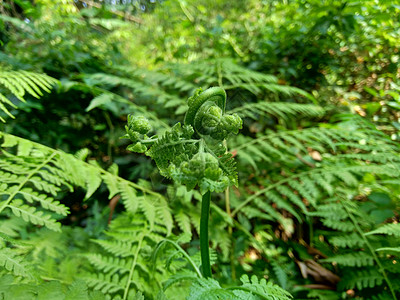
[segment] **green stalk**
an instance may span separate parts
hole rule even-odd
[[[126,300],[128,296],[130,286],[132,282],[132,279],[133,275],[137,262],[138,257],[142,246],[142,243],[144,239],[144,235],[142,235],[139,240],[138,245],[136,251],[134,255],[134,259],[133,259],[128,277],[128,279],[126,283],[124,291],[123,300]]]
[[[211,277],[211,270],[209,250],[208,224],[210,210],[210,206],[211,196],[210,191],[208,191],[203,195],[202,200],[201,216],[200,225],[200,245],[201,259],[203,276],[207,278],[207,277]]]

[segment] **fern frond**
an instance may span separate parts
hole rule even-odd
[[[369,299],[372,300],[392,300],[393,298],[393,296],[389,293],[386,291],[384,291],[376,295],[371,295],[373,296]]]
[[[115,297],[135,293],[139,290],[149,294],[154,291],[156,285],[161,279],[165,279],[165,270],[160,272],[156,277],[153,276],[149,264],[149,250],[156,247],[157,243],[164,239],[168,230],[165,225],[160,222],[155,222],[152,227],[142,213],[132,214],[128,212],[115,219],[110,225],[110,229],[106,233],[107,239],[95,240],[93,242],[100,246],[105,254],[95,253],[85,254],[95,271],[86,274],[82,277],[91,287],[105,294]]]
[[[237,151],[239,159],[246,153],[250,153],[253,161],[275,161],[279,160],[284,161],[296,159],[299,155],[304,157],[304,160],[310,156],[308,150],[310,148],[323,152],[329,152],[338,154],[338,148],[358,149],[370,152],[368,153],[351,153],[341,154],[340,159],[357,159],[366,161],[370,160],[383,163],[392,162],[399,159],[395,153],[397,146],[392,145],[386,137],[383,137],[374,130],[368,130],[362,129],[349,131],[341,128],[307,128],[309,129],[272,132],[252,139],[240,136],[230,144],[230,148]],[[359,144],[362,140],[364,144]],[[374,150],[374,154],[370,153]],[[248,159],[248,154],[245,158]],[[310,162],[314,161],[311,158]]]
[[[275,275],[280,286],[285,290],[288,284],[288,276],[283,267],[279,263],[275,261],[271,261],[271,264]]]
[[[267,283],[263,277],[260,281],[254,274],[250,279],[247,275],[243,275],[240,279],[243,284],[239,287],[235,288],[234,294],[242,300],[249,299],[250,295],[255,295],[257,300],[257,296],[262,299],[272,300],[276,299],[285,300],[289,300],[293,298],[289,293],[278,286],[273,284],[270,282]]]
[[[313,100],[315,99],[309,94],[300,89],[294,87],[286,86],[278,84],[278,80],[275,76],[254,71],[240,65],[228,58],[218,58],[216,59],[211,59],[191,62],[189,67],[185,64],[179,64],[169,65],[169,68],[184,78],[191,79],[195,78],[197,83],[206,87],[214,85],[219,85],[227,90],[240,88],[246,90],[255,95],[259,95],[265,91],[268,91],[276,94],[293,95],[301,95]]]
[[[191,272],[187,270],[185,270],[172,275],[168,278],[168,280],[163,283],[163,290],[165,291],[173,285],[174,285],[183,281],[193,281],[198,279],[196,278],[198,278],[194,272]]]
[[[10,217],[12,218],[4,219],[2,217],[0,224],[0,233],[2,233],[11,238],[15,238],[19,236],[19,231],[23,229],[25,227],[26,223],[20,218],[14,217]]]
[[[199,87],[198,86],[188,81],[183,79],[179,76],[175,76],[168,68],[162,68],[158,70],[152,70],[142,69],[135,67],[135,68],[124,66],[116,66],[115,68],[123,73],[132,77],[139,78],[144,82],[149,84],[153,84],[157,83],[159,86],[171,88],[180,92],[192,92]]]
[[[123,257],[123,258],[131,256],[136,248],[135,246],[128,242],[125,242],[117,240],[96,240],[92,241],[99,245],[107,251],[114,255],[118,257]]]
[[[275,202],[277,206],[293,214],[297,219],[301,220],[301,216],[297,215],[299,211],[304,214],[308,214],[308,207],[303,203],[304,199],[315,207],[319,200],[324,195],[333,193],[342,187],[352,188],[358,184],[365,174],[375,174],[375,176],[382,176],[396,178],[400,175],[400,164],[396,162],[382,165],[378,164],[372,164],[368,162],[351,160],[340,161],[340,157],[333,157],[320,163],[318,167],[312,168],[303,172],[299,171],[286,178],[276,177],[280,179],[276,181],[266,180],[260,183],[265,187],[247,196],[245,200],[239,203],[232,213],[234,215],[251,203],[255,203],[255,199],[263,198],[266,205],[271,201]],[[321,220],[325,225],[332,228],[347,231],[355,230],[353,224],[349,221],[338,222],[330,218]],[[347,215],[341,206],[336,204],[336,218],[342,217],[347,219]],[[322,217],[326,214],[332,215],[332,210],[328,210],[324,211],[320,209],[317,214]],[[297,211],[293,211],[293,206],[300,209]],[[389,153],[387,156],[396,154]]]
[[[324,225],[335,230],[346,232],[351,232],[355,230],[354,224],[350,221],[342,221],[338,222],[337,220],[327,219],[323,219],[322,222]]]
[[[319,106],[315,105],[307,104],[289,103],[285,102],[259,102],[255,103],[248,103],[231,110],[227,113],[237,113],[243,118],[247,117],[256,120],[258,120],[260,116],[265,115],[270,115],[285,121],[289,119],[304,117],[310,118],[315,117],[322,117],[325,112],[323,108]]]
[[[230,287],[225,289],[220,286],[218,282],[210,278],[200,278],[192,285],[188,299],[193,300],[207,299],[211,300],[218,299],[233,299],[237,300],[254,299],[254,300],[259,299],[273,300],[277,299],[282,300],[289,300],[293,298],[288,292],[270,282],[267,283],[265,279],[258,280],[256,276],[252,276],[250,280],[247,275],[243,275],[240,279],[242,283],[242,286]]]
[[[28,261],[24,260],[24,256],[18,255],[16,252],[9,248],[1,248],[0,251],[0,267],[5,269],[9,272],[17,276],[27,277],[29,278],[33,278],[32,271]]]
[[[90,111],[98,107],[108,110],[115,114],[119,116],[126,111],[137,114],[143,115],[150,120],[152,124],[155,128],[168,129],[171,127],[162,120],[155,113],[148,109],[143,105],[138,104],[130,100],[128,100],[130,97],[121,96],[115,92],[110,91],[105,87],[100,87],[96,85],[103,83],[92,82],[88,79],[86,83],[74,81],[65,81],[63,86],[69,89],[74,89],[86,92],[87,93],[91,93],[94,97],[89,105],[86,109],[86,111]]]
[[[349,289],[353,289],[357,287],[359,289],[369,288],[373,288],[382,284],[384,279],[377,269],[366,269],[364,270],[353,270],[352,274],[348,274],[348,276],[344,276],[340,282],[339,285]]]
[[[165,77],[160,73],[153,72],[152,74],[158,74],[158,81],[152,81],[153,78],[148,78],[145,74],[151,71],[137,70],[134,72],[130,72],[129,77],[100,73],[86,75],[86,81],[92,85],[99,86],[124,86],[130,88],[134,93],[138,97],[155,100],[157,104],[161,104],[168,108],[169,107],[175,107],[179,110],[179,107],[186,107],[186,103],[184,99],[180,98],[178,94],[171,93],[166,90],[167,84],[159,84],[163,82],[161,77]],[[183,86],[187,87],[188,83],[176,78],[175,83],[183,87]],[[98,99],[90,105],[90,109],[94,107],[95,102],[101,104]],[[186,110],[181,109],[180,113],[184,113]],[[175,77],[169,77],[170,82]],[[102,99],[103,103],[106,99]],[[108,93],[106,94],[110,95],[112,94]],[[192,86],[190,86],[191,90]]]
[[[192,234],[191,227],[191,222],[190,218],[183,210],[179,210],[179,211],[175,213],[175,220],[176,220],[179,227],[185,235],[186,234],[190,235]]]
[[[90,292],[89,294],[87,285],[81,281],[75,281],[68,285],[64,285],[57,281],[53,281],[37,283],[22,283],[16,278],[10,275],[7,275],[0,277],[0,296],[3,299],[53,299],[76,300],[104,300],[105,298],[102,294]]]
[[[23,102],[25,102],[24,97],[26,93],[27,93],[34,97],[38,98],[43,95],[42,90],[49,93],[52,86],[58,82],[57,80],[47,75],[38,73],[19,70],[20,71],[14,71],[0,70],[0,87],[3,87],[9,93],[13,95],[18,99]],[[15,118],[10,112],[5,105],[8,105],[14,108],[18,107],[12,102],[0,91],[0,109],[10,117]],[[5,122],[5,120],[0,117],[1,121]]]
[[[365,233],[365,235],[373,235],[380,234],[391,235],[395,237],[400,237],[400,224],[396,224],[392,223],[394,224],[386,224],[381,227],[369,232]]]
[[[122,278],[119,277],[118,274],[110,275],[106,274],[105,276],[102,272],[97,274],[87,274],[86,276],[82,276],[82,279],[85,280],[89,287],[102,292],[104,294],[110,294],[123,290],[123,286],[126,282],[127,278],[126,276]]]
[[[23,188],[22,190],[17,193],[21,195],[22,195],[27,202],[32,203],[35,201],[39,202],[41,206],[45,209],[49,210],[61,215],[66,216],[69,212],[68,208],[67,208],[58,201],[56,201],[52,198],[34,191],[30,188]]]
[[[374,258],[370,255],[364,252],[359,252],[361,253],[350,253],[338,255],[321,260],[319,261],[324,262],[329,262],[333,263],[334,262],[340,265],[353,267],[355,266],[359,267],[366,266],[372,266],[374,263]]]
[[[359,234],[353,232],[353,233],[342,235],[335,236],[329,239],[329,242],[333,244],[335,246],[344,248],[345,247],[352,248],[359,247],[357,248],[363,247],[365,243],[363,239],[359,235]]]
[[[11,209],[15,216],[20,217],[25,221],[37,225],[43,225],[52,230],[57,231],[61,231],[61,224],[52,219],[51,215],[46,215],[41,211],[37,211],[33,206],[24,205],[22,200],[18,199],[13,201],[5,206]]]
[[[157,217],[162,219],[169,233],[172,229],[173,221],[171,213],[164,197],[150,190],[146,187],[128,181],[111,172],[102,169],[63,152],[8,134],[0,133],[2,139],[0,159],[0,177],[1,187],[0,192],[5,198],[0,204],[0,213],[9,208],[16,215],[36,225],[42,225],[54,230],[59,230],[59,225],[54,218],[37,209],[37,204],[45,211],[55,212],[61,216],[66,216],[69,212],[67,207],[54,199],[63,186],[71,190],[75,185],[87,190],[85,198],[90,197],[104,182],[110,193],[110,198],[120,193],[127,210],[133,212],[138,209],[146,214],[152,224]]]
[[[235,295],[231,291],[223,289],[217,281],[211,278],[200,278],[191,286],[189,295],[186,300],[204,300],[235,299]]]

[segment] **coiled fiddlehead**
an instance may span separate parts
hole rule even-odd
[[[202,194],[211,191],[222,192],[230,185],[237,185],[237,175],[234,162],[230,153],[226,153],[226,148],[222,142],[231,134],[237,134],[242,125],[242,119],[236,114],[225,114],[226,94],[222,88],[213,87],[203,91],[199,88],[193,96],[188,99],[188,109],[184,121],[184,127],[179,122],[161,137],[147,135],[151,128],[149,123],[143,116],[128,116],[128,124],[126,128],[127,133],[124,137],[129,139],[134,143],[127,148],[134,152],[144,153],[154,159],[162,175],[185,185],[189,190],[194,188],[198,185]]]
[[[230,134],[237,134],[242,125],[242,119],[236,114],[231,115],[225,114],[226,98],[226,93],[222,88],[216,87],[207,89],[205,92],[198,90],[193,97],[189,98],[188,103],[189,107],[184,121],[185,125],[191,125],[198,134],[202,136],[209,136],[219,141],[223,140]]]
[[[162,175],[172,179],[186,186],[189,190],[194,188],[198,185],[203,196],[202,203],[200,225],[200,246],[203,276],[211,278],[211,269],[209,255],[208,224],[211,196],[211,191],[222,192],[231,184],[237,185],[237,173],[232,155],[226,151],[223,141],[229,134],[237,134],[242,125],[242,119],[236,114],[231,115],[225,114],[226,94],[222,88],[214,87],[203,91],[199,88],[193,96],[188,99],[188,109],[183,128],[179,122],[160,138],[156,136],[148,137],[147,134],[151,128],[149,122],[143,117],[128,116],[128,124],[126,128],[127,134],[123,137],[131,139],[133,144],[128,146],[128,150],[144,153],[154,159]]]

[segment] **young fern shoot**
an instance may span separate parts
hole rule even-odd
[[[242,127],[242,119],[236,114],[225,114],[226,94],[222,88],[213,87],[203,91],[199,88],[193,96],[188,99],[188,110],[185,117],[183,127],[179,122],[175,125],[161,137],[147,135],[151,130],[150,123],[144,117],[129,115],[125,138],[129,138],[133,143],[127,149],[134,152],[144,153],[154,159],[162,175],[186,186],[189,191],[198,186],[202,195],[202,202],[200,226],[200,244],[202,271],[204,277],[211,277],[211,271],[209,253],[208,226],[211,192],[222,192],[229,186],[238,184],[237,174],[233,157],[227,150],[223,142],[229,135],[236,134]]]

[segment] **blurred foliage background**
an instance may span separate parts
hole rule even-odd
[[[242,274],[254,274],[280,285],[298,299],[397,299],[400,286],[399,250],[400,96],[400,2],[384,0],[243,0],[231,1],[217,0],[179,1],[163,0],[0,0],[0,96],[0,115],[6,122],[0,123],[2,142],[0,153],[0,200],[6,203],[13,193],[10,174],[25,175],[26,170],[15,166],[29,166],[36,171],[33,151],[60,151],[72,154],[87,165],[74,182],[74,173],[59,184],[63,187],[52,196],[70,210],[66,216],[52,216],[62,224],[62,232],[53,232],[38,222],[33,226],[21,219],[14,209],[0,208],[2,249],[0,256],[4,286],[0,285],[0,295],[5,299],[29,299],[35,295],[44,295],[57,285],[86,292],[87,297],[118,297],[135,300],[142,292],[146,300],[154,298],[183,299],[189,294],[189,283],[185,281],[158,293],[169,277],[185,267],[179,256],[166,252],[167,267],[158,262],[156,275],[152,275],[148,266],[151,250],[164,236],[175,240],[193,256],[198,250],[199,195],[163,179],[148,158],[125,150],[127,142],[121,139],[128,113],[146,115],[159,135],[184,117],[187,99],[199,87],[221,86],[226,89],[228,97],[227,110],[239,113],[244,119],[244,129],[227,143],[238,162],[239,186],[215,197],[211,214],[211,245],[216,254],[213,272],[222,286],[236,283]],[[129,235],[136,248],[126,255],[105,246],[105,241],[123,242],[121,228],[140,228]],[[11,77],[12,71],[43,73],[55,79],[49,92],[32,79]],[[13,197],[42,212],[49,208],[14,193]],[[48,196],[52,192],[26,181],[25,186]],[[25,83],[23,91],[11,88],[11,79]],[[17,256],[23,271],[6,261]],[[49,148],[17,148],[37,142]],[[34,277],[27,276],[29,267],[39,270]],[[131,266],[133,257],[138,268],[125,269],[124,264]],[[10,143],[11,135],[23,138]],[[13,184],[18,187],[23,179],[19,178]]]

